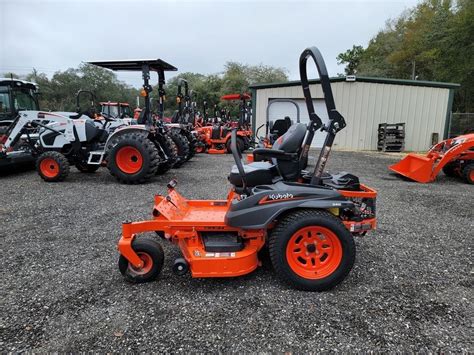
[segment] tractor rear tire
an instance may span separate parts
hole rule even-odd
[[[87,164],[86,162],[80,161],[82,162],[76,162],[75,166],[80,172],[85,173],[93,173],[97,171],[100,167],[100,165],[94,164]]]
[[[178,158],[175,164],[174,163],[174,168],[178,168],[182,166],[187,159],[190,150],[189,143],[186,137],[182,135],[178,132],[172,131],[170,134],[170,136],[176,145]]]
[[[456,169],[457,167],[457,166],[456,162],[451,162],[447,164],[446,164],[442,169],[445,175],[449,177],[458,177],[459,175]]]
[[[474,184],[474,163],[469,163],[464,166],[462,170],[462,176],[467,183],[470,184]]]
[[[344,280],[351,270],[355,261],[356,249],[352,234],[347,229],[339,218],[325,210],[300,210],[288,214],[280,221],[272,232],[269,241],[269,248],[272,264],[279,278],[294,288],[309,291],[323,291],[333,288]]]
[[[187,160],[189,161],[191,158],[195,156],[196,152],[197,140],[195,136],[190,132],[187,132],[186,131],[185,136],[189,144],[189,153],[186,159]]]
[[[48,151],[41,154],[38,158],[36,162],[36,168],[40,176],[44,181],[49,182],[57,182],[64,181],[68,175],[70,170],[70,165],[66,157],[62,153],[54,151]]]
[[[237,137],[237,146],[238,150],[242,153],[246,150],[244,141],[241,137]],[[228,153],[231,154],[232,154],[231,145],[231,138],[229,138],[226,143],[226,148]]]
[[[133,250],[137,253],[144,263],[143,267],[139,269],[134,268],[124,256],[120,255],[118,265],[121,273],[127,281],[134,283],[143,283],[155,280],[159,276],[164,264],[164,254],[162,246],[156,240],[149,238],[137,238],[133,240],[132,245]]]
[[[120,182],[126,184],[138,184],[146,182],[154,176],[158,168],[160,162],[160,158],[156,146],[148,139],[146,134],[134,132],[130,132],[117,136],[108,146],[107,158],[108,162],[107,166],[111,175],[115,177]]]
[[[164,174],[173,168],[178,158],[177,155],[178,150],[176,145],[169,135],[165,134],[162,141],[160,144],[166,157],[164,156],[162,157],[163,159],[156,172],[156,174],[160,175]]]

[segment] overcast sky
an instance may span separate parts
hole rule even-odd
[[[51,76],[56,71],[78,66],[82,61],[93,60],[144,58],[160,58],[178,67],[179,72],[217,73],[223,70],[224,63],[231,60],[249,64],[264,64],[287,68],[291,79],[298,79],[298,57],[302,50],[308,46],[317,45],[322,52],[331,75],[343,72],[343,67],[336,64],[336,55],[356,44],[366,46],[370,38],[383,27],[387,19],[396,17],[404,10],[417,4],[417,0],[290,1],[249,1],[243,0],[189,1],[75,0],[42,1],[38,0],[0,0],[0,73],[11,71],[23,74],[30,72],[33,67]],[[137,73],[120,73],[118,78],[138,87],[142,81]]]

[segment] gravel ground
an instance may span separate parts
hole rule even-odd
[[[73,170],[65,183],[44,184],[33,170],[0,176],[0,240],[3,270],[0,281],[1,296],[0,351],[106,351],[175,352],[282,351],[299,352],[332,350],[347,351],[473,351],[473,279],[472,252],[474,187],[443,175],[434,184],[409,183],[390,174],[386,167],[399,157],[370,153],[333,152],[328,168],[333,171],[345,170],[359,175],[362,181],[378,190],[378,230],[356,241],[358,250],[355,267],[344,282],[331,292],[309,293],[293,290],[278,282],[270,266],[266,265],[249,275],[232,279],[197,279],[175,276],[171,271],[172,261],[180,254],[173,245],[165,245],[165,267],[159,281],[140,285],[126,284],[118,270],[116,245],[124,219],[138,220],[150,217],[154,193],[164,192],[165,183],[176,175],[179,191],[189,198],[221,198],[227,194],[226,175],[232,163],[231,156],[200,155],[180,169],[140,186],[118,185],[105,168],[89,176]]]

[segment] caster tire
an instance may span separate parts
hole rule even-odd
[[[121,255],[119,258],[118,266],[121,273],[127,281],[134,283],[143,283],[153,281],[159,276],[164,264],[164,253],[161,245],[156,240],[148,238],[137,238],[132,243],[132,247],[144,263],[143,267],[139,269],[133,267],[125,257]]]

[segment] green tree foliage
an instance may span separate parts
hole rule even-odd
[[[236,62],[227,62],[224,67],[224,71],[219,74],[204,75],[196,73],[184,73],[169,80],[166,87],[167,97],[165,114],[170,116],[177,107],[175,99],[177,91],[177,86],[178,78],[182,78],[188,81],[190,87],[193,91],[193,99],[197,104],[199,110],[202,110],[202,105],[203,101],[207,101],[209,109],[209,114],[212,114],[212,107],[216,104],[223,106],[227,106],[231,110],[232,114],[236,115],[238,111],[238,102],[232,103],[220,103],[220,96],[231,93],[241,93],[248,92],[250,85],[260,83],[283,82],[288,81],[288,77],[286,69],[262,65],[247,65]]]
[[[24,78],[39,85],[40,99],[40,106],[42,110],[65,111],[76,111],[76,95],[79,90],[89,90],[94,93],[98,102],[103,101],[110,101],[133,102],[138,93],[137,89],[133,88],[118,80],[114,72],[89,64],[82,64],[76,69],[71,68],[64,71],[58,71],[50,79],[43,73],[39,73],[35,70]],[[80,101],[81,108],[89,107],[89,99],[83,96],[84,99]]]
[[[463,112],[474,112],[474,1],[470,0],[424,0],[414,8],[403,13],[396,19],[387,22],[386,27],[373,37],[366,48],[362,50],[358,63],[354,59],[350,50],[340,54],[337,59],[346,65],[346,73],[351,70],[357,70],[357,74],[361,75],[426,80],[461,83],[461,89],[456,92],[454,105],[454,109]]]
[[[338,64],[346,64],[345,71],[345,75],[352,75],[356,74],[358,66],[359,66],[360,60],[364,52],[364,48],[358,44],[358,46],[354,45],[351,50],[350,48],[345,52],[338,55],[336,59]]]
[[[64,71],[58,71],[50,78],[45,74],[34,70],[23,78],[39,85],[41,109],[56,111],[76,111],[76,94],[80,89],[93,91],[98,101],[128,102],[135,107],[139,89],[130,86],[118,80],[114,72],[92,65],[84,63],[77,68],[70,68]],[[255,83],[287,81],[288,77],[285,69],[262,65],[253,66],[241,64],[236,62],[227,62],[223,73],[206,75],[187,72],[174,77],[167,82],[166,89],[167,95],[165,105],[167,115],[171,115],[177,107],[176,98],[178,78],[185,78],[193,92],[193,98],[202,110],[202,101],[207,101],[212,114],[212,106],[217,103],[222,95],[230,93],[240,93],[248,91],[248,86]],[[157,86],[151,93],[153,110],[157,108]],[[85,95],[81,103],[81,108],[90,103]],[[13,73],[7,73],[2,76],[18,78],[20,77]],[[156,81],[156,74],[152,76]]]

